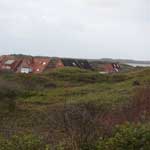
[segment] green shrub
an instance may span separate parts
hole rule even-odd
[[[45,150],[46,148],[46,143],[45,145],[43,141],[42,143],[42,139],[33,135],[29,135],[31,134],[27,135],[13,136],[12,138],[8,139],[2,138],[1,136],[0,141],[0,150]],[[49,150],[48,147],[47,150]]]
[[[1,136],[0,137],[0,150],[9,150],[10,148],[9,149],[9,144],[7,140]]]
[[[103,75],[93,71],[87,70],[77,68],[65,67],[67,68],[60,69],[56,69],[55,71],[48,73],[48,77],[49,76],[57,80],[67,81],[74,82],[89,83],[94,83],[107,81],[108,77],[107,75]]]
[[[110,81],[115,82],[121,82],[125,81],[129,79],[128,75],[124,74],[114,74],[110,76]]]
[[[31,135],[24,135],[26,136],[23,136],[19,137],[21,136],[16,136],[12,137],[10,141],[10,145],[12,150],[42,150],[42,149],[44,150],[45,145],[43,144],[41,139],[35,136]]]
[[[150,148],[150,126],[148,125],[136,125],[127,124],[120,126],[116,131],[112,137],[101,140],[98,146],[98,150],[149,150]]]

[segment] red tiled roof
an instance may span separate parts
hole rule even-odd
[[[65,67],[64,66],[64,65],[61,59],[59,57],[56,62],[56,66],[54,67],[59,68]]]
[[[23,58],[21,61],[20,65],[17,70],[17,72],[21,72],[21,69],[24,68],[31,68],[32,70],[33,64],[33,57],[29,57],[27,58]]]
[[[34,58],[33,61],[33,73],[42,73],[47,67],[50,62],[50,59],[48,58]]]
[[[104,71],[107,72],[113,72],[113,68],[112,64],[107,64],[105,65],[104,66]]]
[[[21,61],[22,60],[13,56],[7,55],[5,55],[1,57],[0,68],[5,70],[6,69],[7,70],[16,71]]]
[[[32,73],[42,73],[47,67],[50,61],[50,59],[49,58],[35,57],[36,58],[32,57],[28,57],[30,58],[26,58],[22,59],[22,61],[17,71],[17,72],[21,72],[21,68],[30,68],[32,71]]]
[[[3,56],[0,56],[0,69],[1,69],[3,58]]]
[[[104,67],[104,71],[110,73],[114,72],[118,72],[120,68],[120,65],[118,64],[105,64]]]

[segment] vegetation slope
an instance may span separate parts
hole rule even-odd
[[[150,68],[139,69],[135,69],[125,73],[103,75],[93,71],[82,70],[77,68],[64,68],[38,75],[28,74],[17,74],[2,72],[0,74],[0,132],[1,136],[0,141],[0,150],[47,150],[51,149],[62,150],[114,150],[136,150],[141,149],[146,150],[150,150],[150,128],[149,124],[150,118],[150,90],[149,86],[150,80]]]

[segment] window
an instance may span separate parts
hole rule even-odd
[[[71,63],[74,65],[72,66],[76,66],[76,63],[75,62]]]

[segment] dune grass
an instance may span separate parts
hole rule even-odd
[[[138,86],[144,86],[150,83],[150,69],[133,70],[133,71],[122,73],[106,75],[102,75],[96,72],[92,71],[83,70],[74,68],[67,68],[63,69],[60,69],[45,73],[46,74],[32,75],[12,74],[0,73],[0,82],[6,85],[6,89],[12,89],[13,91],[3,91],[3,97],[1,97],[1,101],[9,98],[7,92],[13,92],[10,94],[16,93],[14,98],[16,103],[16,108],[14,112],[5,111],[3,110],[8,109],[3,107],[3,104],[0,104],[3,109],[0,110],[0,118],[1,122],[0,127],[1,130],[0,133],[6,135],[5,129],[10,129],[12,135],[16,133],[26,133],[30,132],[39,133],[39,135],[44,135],[48,127],[49,123],[48,117],[51,109],[58,110],[62,105],[67,103],[71,104],[86,103],[90,102],[100,106],[109,111],[119,106],[119,105],[123,105],[131,101],[137,87],[132,83],[136,80],[141,84]],[[2,92],[3,87],[4,86],[0,86]]]

